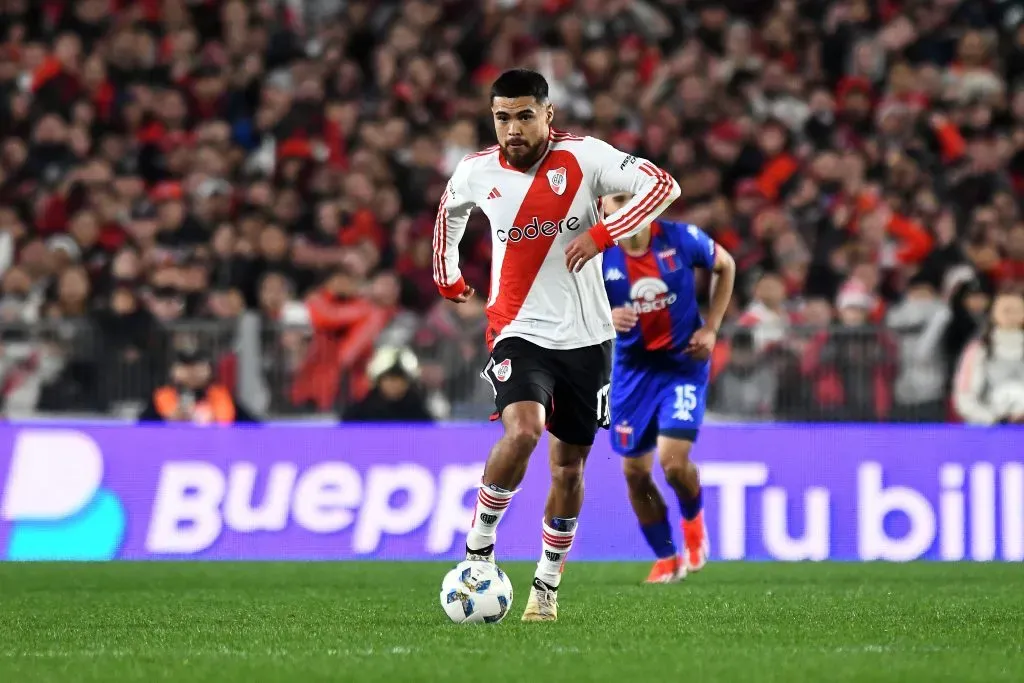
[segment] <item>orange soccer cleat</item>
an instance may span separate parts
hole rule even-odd
[[[657,560],[653,566],[646,580],[647,584],[656,584],[673,583],[686,577],[686,568],[682,557],[674,554],[673,556]]]
[[[684,555],[685,569],[690,572],[696,572],[701,570],[707,562],[709,551],[709,545],[707,537],[707,533],[702,511],[692,520],[683,520],[682,527],[685,546]]]

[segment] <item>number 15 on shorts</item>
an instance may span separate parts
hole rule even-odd
[[[696,386],[692,384],[675,385],[675,400],[673,405],[674,411],[672,416],[674,420],[680,420],[690,422],[694,421],[693,411],[697,409],[698,405]]]

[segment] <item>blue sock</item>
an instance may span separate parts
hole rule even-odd
[[[659,559],[670,557],[676,555],[676,548],[673,540],[671,527],[666,516],[663,520],[652,524],[645,525],[641,525],[641,529],[648,544]]]
[[[689,499],[680,497],[680,503],[682,515],[684,519],[689,521],[695,519],[701,511],[703,506],[702,497],[702,490],[698,490],[696,497]]]

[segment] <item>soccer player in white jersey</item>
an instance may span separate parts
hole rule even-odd
[[[546,426],[549,435],[551,484],[542,522],[542,550],[523,621],[554,621],[557,617],[557,593],[565,558],[572,545],[583,498],[583,467],[599,427],[607,427],[611,341],[615,335],[598,255],[617,241],[641,231],[679,196],[678,184],[666,173],[647,161],[622,152],[602,141],[554,130],[546,80],[536,72],[518,69],[505,72],[493,83],[490,96],[498,145],[466,157],[458,164],[441,199],[434,234],[434,278],[443,297],[462,303],[475,294],[459,270],[458,246],[472,208],[479,207],[491,222],[493,250],[486,339],[492,354],[481,376],[492,384],[504,434],[489,453],[466,546],[467,559],[493,560],[498,525],[526,471],[528,462]],[[633,199],[601,221],[598,198],[619,193],[630,193]]]

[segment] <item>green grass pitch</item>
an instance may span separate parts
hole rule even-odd
[[[711,564],[703,573],[674,586],[640,586],[648,565],[569,563],[560,596],[561,620],[555,624],[521,624],[518,619],[525,604],[532,566],[518,562],[505,565],[517,588],[512,615],[501,625],[458,626],[449,624],[438,603],[439,582],[449,565],[433,563],[187,563],[115,564],[0,564],[0,681],[14,683],[92,681],[215,681],[219,683],[409,681],[454,682],[613,681],[617,683],[745,681],[986,681],[1024,681],[1024,567],[1000,564]]]

